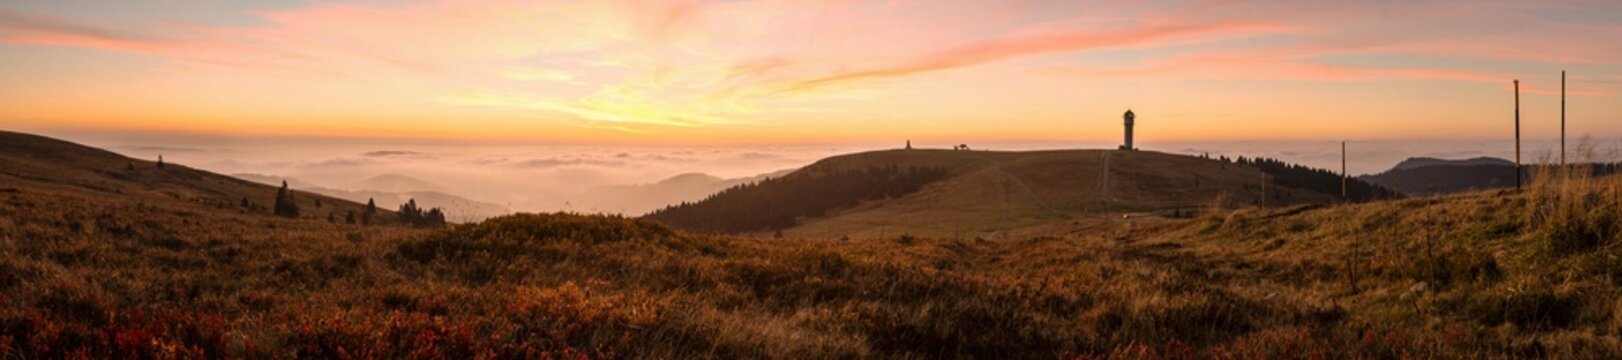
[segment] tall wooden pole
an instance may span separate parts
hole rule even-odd
[[[1347,163],[1346,147],[1346,143],[1344,140],[1341,145],[1342,145],[1342,194],[1343,201],[1348,198],[1348,176],[1346,163]]]
[[[1522,190],[1523,184],[1521,165],[1521,129],[1519,91],[1519,81],[1514,79],[1515,111],[1515,152],[1516,162],[1515,171],[1517,190]]]
[[[1563,168],[1567,163],[1566,156],[1566,87],[1566,71],[1562,71],[1561,76],[1561,164]]]

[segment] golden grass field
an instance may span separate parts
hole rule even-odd
[[[125,162],[81,164],[81,170],[53,170],[41,164],[0,168],[0,359],[33,358],[1041,358],[1612,358],[1622,356],[1622,180],[1544,171],[1528,189],[1354,204],[1215,208],[1194,219],[1103,220],[1085,227],[1060,226],[1043,234],[1000,238],[891,235],[880,238],[759,240],[683,233],[652,222],[609,216],[564,214],[520,214],[437,230],[330,223],[321,218],[290,219],[195,199],[275,189],[248,187],[197,193],[167,175],[125,179],[95,176],[97,165],[124,172]],[[7,153],[6,164],[25,162],[17,153]]]
[[[1257,169],[1200,158],[1147,151],[1065,150],[1009,152],[929,150],[918,149],[871,152],[828,158],[810,168],[857,168],[897,164],[947,167],[954,175],[917,193],[894,199],[873,201],[826,217],[805,220],[802,224],[784,231],[787,236],[817,239],[868,238],[903,234],[947,238],[1000,238],[1032,234],[1053,235],[1067,230],[1092,227],[1107,214],[1150,214],[1178,209],[1197,211],[1220,197],[1241,202],[1254,202],[1261,198],[1264,174]],[[1332,201],[1327,195],[1275,187],[1268,196],[1274,205]],[[1110,204],[1101,201],[1104,157],[1110,157]]]

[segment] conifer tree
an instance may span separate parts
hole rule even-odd
[[[446,221],[444,213],[441,209],[436,207],[429,210],[425,218],[425,226],[430,227],[437,227],[445,225]]]
[[[161,154],[158,156],[158,160],[156,164],[156,167],[160,168],[164,168],[165,164],[163,158]]]
[[[278,190],[273,209],[273,213],[280,216],[291,217],[295,218],[299,216],[299,209],[294,198],[293,191],[289,189],[286,181],[283,181],[282,187]]]
[[[398,212],[402,221],[411,224],[420,226],[423,218],[423,214],[413,199],[409,199],[407,203],[401,205]]]
[[[377,207],[374,198],[369,198],[365,212],[362,214],[361,221],[363,225],[370,225],[372,222],[374,216],[377,212]]]

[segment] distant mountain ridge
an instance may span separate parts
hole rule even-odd
[[[1440,166],[1515,166],[1513,161],[1498,158],[1488,157],[1481,157],[1457,160],[1453,160],[1425,157],[1414,157],[1405,160],[1394,166],[1391,170],[1407,170],[1425,167]]]
[[[1483,157],[1455,160],[1420,157],[1414,157],[1401,162],[1389,170],[1378,174],[1358,176],[1362,180],[1380,185],[1410,196],[1425,196],[1483,190],[1516,186],[1515,162],[1497,158]]]
[[[702,173],[689,173],[679,174],[654,183],[626,185],[613,185],[601,186],[587,190],[581,198],[583,203],[594,208],[588,210],[618,213],[631,215],[644,214],[660,208],[685,202],[697,201],[728,188],[742,184],[785,175],[794,170],[790,169],[752,176],[728,179]]]
[[[421,191],[446,192],[448,188],[439,184],[410,176],[398,174],[381,174],[347,185],[346,188],[350,190],[366,190],[399,193]]]
[[[285,181],[296,190],[315,193],[362,203],[373,200],[382,208],[394,209],[410,200],[414,200],[422,208],[441,208],[451,222],[470,222],[511,213],[510,209],[501,205],[473,200],[459,196],[438,191],[412,190],[398,192],[369,189],[336,189],[322,186],[294,178],[271,175],[242,173],[232,175],[240,178],[261,183],[275,185]],[[385,183],[394,184],[393,188],[413,188],[409,184],[416,182],[427,184],[431,183],[401,175],[384,175]],[[356,184],[370,183],[375,177],[366,181],[361,181]]]
[[[1516,183],[1516,164],[1512,161],[1498,158],[1484,157],[1456,160],[1417,157],[1402,161],[1390,170],[1377,174],[1360,176],[1359,179],[1386,187],[1410,196],[1429,196],[1514,187]],[[1590,167],[1591,174],[1601,176],[1617,173],[1618,163],[1586,163],[1573,165]],[[1531,163],[1521,169],[1522,181],[1531,181],[1537,168]]]

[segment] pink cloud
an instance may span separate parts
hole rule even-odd
[[[798,91],[840,83],[868,79],[897,77],[971,66],[1016,58],[1117,47],[1133,46],[1193,37],[1249,35],[1276,30],[1274,26],[1252,23],[1218,23],[1214,24],[1190,24],[1148,27],[1118,31],[1106,31],[1088,30],[1053,32],[1045,34],[1004,38],[963,45],[910,59],[900,64],[837,73],[793,82],[782,87],[782,91]]]

